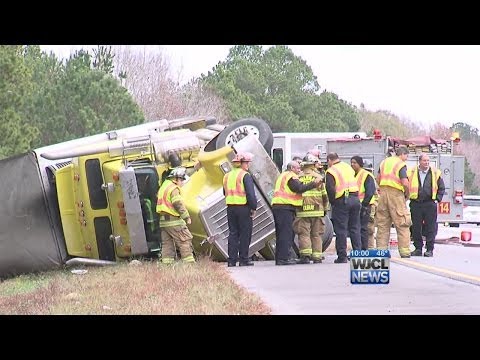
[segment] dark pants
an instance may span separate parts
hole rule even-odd
[[[238,261],[243,262],[247,262],[248,260],[249,247],[251,242],[253,224],[253,220],[250,216],[250,208],[246,205],[235,205],[231,206],[227,206],[227,217],[229,230],[228,243],[228,262],[233,264]]]
[[[273,207],[272,210],[274,218],[276,235],[275,258],[277,260],[289,260],[290,250],[294,243],[294,239],[293,222],[295,218],[295,211],[283,208],[277,208]]]
[[[345,259],[347,256],[347,233],[349,236],[351,241],[352,249],[356,250],[360,250],[362,246],[361,242],[360,227],[360,214],[361,204],[357,196],[351,194],[345,201],[344,197],[336,199],[332,205],[332,216],[331,218],[336,236],[336,251],[339,259]]]
[[[367,250],[368,248],[368,242],[369,234],[368,227],[370,219],[371,206],[370,205],[367,207],[367,211],[363,212],[360,213],[360,220],[361,232],[360,230],[361,236],[361,249],[363,250]]]
[[[410,201],[410,206],[412,221],[412,235],[415,248],[421,250],[423,246],[422,233],[422,228],[426,239],[426,249],[429,251],[433,251],[437,228],[437,204],[432,200],[430,200],[423,202],[412,201]]]

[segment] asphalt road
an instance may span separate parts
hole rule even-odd
[[[350,264],[333,264],[336,255],[327,255],[325,261],[321,264],[285,266],[275,266],[274,261],[257,261],[253,267],[229,268],[232,277],[238,284],[259,295],[272,309],[273,314],[301,315],[306,314],[368,314],[403,314],[407,315],[428,314],[442,315],[447,314],[480,314],[480,247],[468,247],[453,242],[449,244],[436,244],[433,258],[415,257],[408,259],[401,259],[396,250],[392,250],[390,281],[389,285],[351,285],[350,280]],[[462,231],[472,231],[472,242],[480,244],[480,226],[462,224],[460,228],[447,228],[440,225],[437,239],[459,237]]]

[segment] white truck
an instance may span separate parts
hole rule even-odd
[[[367,138],[367,134],[364,132],[321,132],[299,133],[283,132],[285,133],[273,133],[273,144],[271,152],[271,156],[280,171],[285,170],[287,163],[297,156],[303,158],[310,149],[319,149],[321,153],[321,157],[324,161],[326,157],[327,141],[337,139],[360,139]]]
[[[404,140],[389,136],[383,137],[377,132],[376,137],[369,137],[363,132],[325,132],[321,133],[274,133],[271,156],[279,171],[284,170],[287,164],[294,156],[303,157],[309,149],[319,149],[321,159],[326,169],[326,155],[331,152],[336,152],[342,161],[349,163],[352,156],[359,155],[364,159],[366,168],[372,168],[375,175],[377,174],[381,161],[392,154],[397,146],[403,145],[408,147],[410,152],[407,162],[408,167],[417,166],[420,153],[428,153],[430,157],[430,164],[441,170],[446,189],[443,201],[438,204],[438,215],[437,222],[454,227],[458,227],[460,223],[465,223],[463,217],[464,171],[465,156],[461,155],[454,155],[455,141],[434,139],[428,136],[422,136]]]
[[[464,179],[464,169],[465,157],[461,155],[454,155],[455,142],[451,140],[444,140],[434,139],[429,136],[420,136],[404,140],[390,136],[384,137],[379,136],[370,138],[354,139],[339,139],[327,141],[326,152],[335,152],[339,155],[340,159],[349,163],[352,156],[358,155],[363,158],[366,167],[372,168],[376,176],[382,160],[393,154],[397,146],[407,146],[409,150],[407,165],[410,168],[418,165],[418,158],[421,153],[428,153],[431,165],[441,170],[445,186],[445,193],[442,202],[438,203],[438,213],[437,222],[454,227],[458,227],[460,223],[464,223],[463,214]]]

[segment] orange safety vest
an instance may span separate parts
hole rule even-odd
[[[419,191],[419,184],[418,165],[414,168],[409,170],[408,177],[409,179],[410,199],[418,199]],[[438,181],[441,175],[441,171],[432,167],[430,167],[432,174],[431,178],[432,182],[432,199],[435,200],[437,195],[438,189]]]
[[[223,180],[223,184],[225,191],[225,200],[227,205],[243,205],[247,204],[247,200],[246,193],[243,181],[244,176],[248,173],[246,171],[240,168],[233,168],[231,171],[225,174]]]
[[[344,195],[345,191],[354,192],[358,192],[359,189],[355,177],[355,173],[351,166],[344,162],[338,162],[333,165],[327,169],[327,173],[329,173],[334,177],[335,181],[335,187],[336,191],[335,195],[335,199],[339,198]]]
[[[357,173],[355,177],[357,181],[357,185],[359,189],[358,197],[361,203],[365,197],[365,182],[368,176],[371,176],[375,183],[375,180],[372,174],[368,171],[362,168],[361,167],[358,173]],[[373,195],[369,203],[369,204],[373,204],[375,201],[375,199]]]
[[[277,204],[283,204],[297,206],[302,206],[302,194],[295,193],[287,186],[289,179],[293,178],[298,180],[298,176],[294,172],[290,171],[285,171],[277,178],[275,186],[274,193],[272,200],[272,205]]]
[[[156,210],[157,213],[164,212],[171,215],[179,217],[180,215],[174,207],[173,202],[171,198],[171,194],[174,189],[178,189],[180,194],[181,192],[180,187],[167,178],[161,186],[158,192],[158,196]]]
[[[394,157],[389,157],[383,160],[380,165],[380,186],[389,186],[404,192],[404,189],[400,177],[400,171],[404,165],[406,167],[406,163],[397,156],[392,156]]]

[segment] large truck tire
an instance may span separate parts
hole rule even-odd
[[[333,239],[334,232],[333,225],[328,215],[324,217],[325,221],[325,226],[324,233],[322,237],[322,252],[326,251],[330,245]],[[294,242],[293,250],[295,253],[298,258],[300,256],[298,244],[298,237],[299,236],[295,235]]]
[[[333,239],[334,232],[333,225],[328,215],[324,217],[325,221],[325,228],[324,233],[322,239],[322,249],[324,253],[330,245]]]
[[[249,134],[253,134],[257,137],[264,148],[270,155],[273,144],[273,134],[269,126],[264,120],[257,118],[245,118],[234,122],[226,127],[218,136],[216,140],[216,149],[226,146],[231,146]]]

